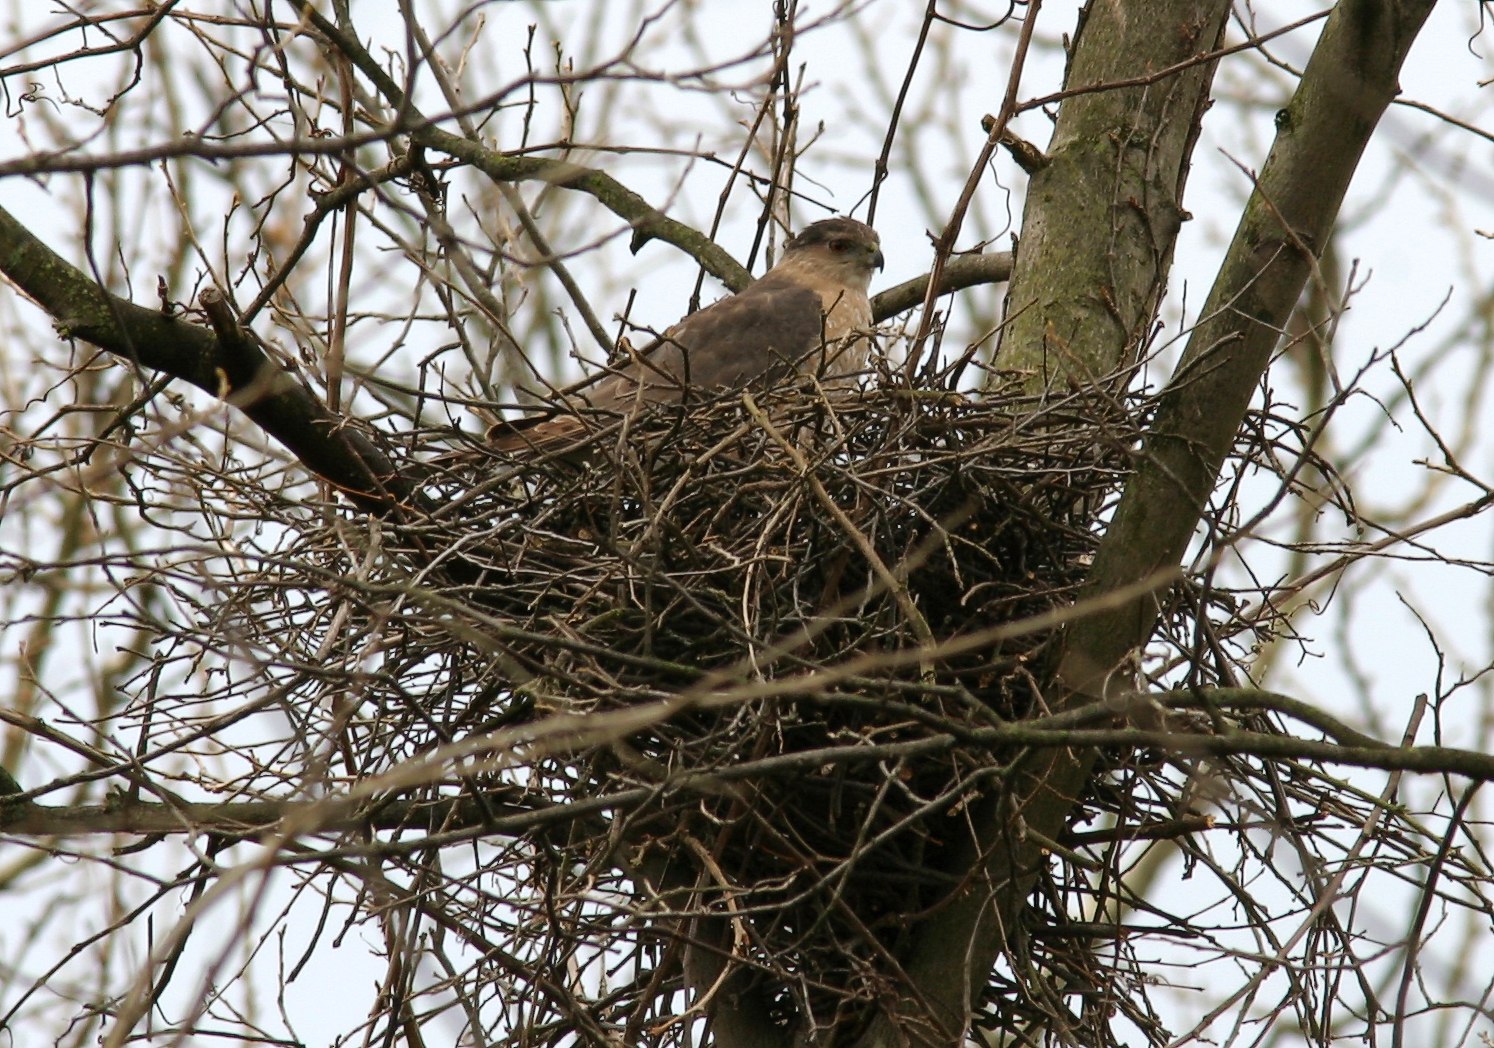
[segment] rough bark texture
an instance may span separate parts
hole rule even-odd
[[[1103,84],[1143,79],[1212,51],[1218,44],[1227,3],[1178,0],[1140,5],[1107,0],[1089,5],[1074,40],[1065,90],[1097,89],[1063,101],[1046,162],[1031,178],[1006,309],[1012,319],[998,358],[1003,366],[1031,370],[1034,389],[1059,389],[1109,376],[1132,362],[1136,348],[1145,342],[1161,296],[1183,213],[1181,201],[1191,150],[1208,97],[1214,62],[1202,62],[1142,86],[1105,90]]]
[[[1260,379],[1334,225],[1347,187],[1379,118],[1396,93],[1399,69],[1433,5],[1430,0],[1396,3],[1345,0],[1334,9],[1291,103],[1277,116],[1278,134],[1179,366],[1165,393],[1142,455],[1091,573],[1091,594],[1102,595],[1170,572],[1180,562]],[[1149,634],[1158,609],[1150,594],[1098,612],[1073,629],[1062,675],[1069,688],[1095,695],[1108,674]]]

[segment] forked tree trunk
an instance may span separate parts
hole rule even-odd
[[[1263,372],[1331,229],[1364,146],[1397,89],[1397,74],[1433,2],[1370,3],[1342,0],[1328,21],[1294,98],[1278,119],[1279,134],[1117,512],[1103,541],[1086,590],[1097,610],[1071,628],[1047,702],[1055,710],[1100,697],[1156,622],[1155,591],[1171,581]],[[1078,95],[1062,102],[1047,165],[1032,178],[1007,302],[1012,321],[1001,348],[1000,365],[1028,369],[1038,389],[1057,392],[1095,382],[1123,383],[1155,320],[1182,214],[1182,189],[1215,66],[1205,61],[1137,86]],[[1021,759],[1002,796],[988,796],[972,817],[975,834],[955,871],[968,879],[949,904],[925,923],[916,947],[904,962],[906,990],[858,1041],[858,1048],[959,1045],[966,1037],[977,997],[999,955],[1008,949],[1045,854],[1042,844],[1060,836],[1095,760],[1090,751],[1052,749]],[[1108,0],[1089,5],[1073,46],[1067,89],[1149,78],[1217,46],[1229,5],[1221,0],[1138,4]]]

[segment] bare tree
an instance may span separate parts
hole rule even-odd
[[[385,13],[294,0],[204,12],[173,2],[45,14],[18,3],[1,70],[13,137],[0,230],[6,328],[0,505],[5,736],[0,777],[0,1025],[19,1043],[714,1044],[722,1047],[1471,1042],[1488,1034],[1490,877],[1476,791],[1494,772],[1483,718],[1468,711],[1494,661],[1477,595],[1491,571],[1480,428],[1493,338],[1487,238],[1471,219],[1493,130],[1444,102],[1400,95],[1408,55],[1485,43],[1473,4],[1423,33],[1431,0],[1344,1],[1284,18],[1226,0],[980,5],[477,4],[409,3]],[[800,380],[587,421],[585,441],[535,455],[498,451],[484,433],[522,410],[567,410],[560,390],[771,263],[786,232],[838,211],[879,227],[895,281],[873,300],[885,352],[855,391]],[[1458,274],[1434,327],[1359,267],[1356,230],[1406,227],[1430,199],[1441,212],[1420,235]],[[1398,707],[1361,656],[1387,606],[1375,588],[1401,568],[1429,672]],[[1210,284],[1201,304],[1173,267],[1195,201]],[[1290,652],[1328,653],[1340,694],[1295,694]],[[1422,471],[1388,484],[1395,431],[1414,441]],[[1389,134],[1402,151],[1364,186],[1363,157]],[[1350,306],[1398,325],[1365,336]],[[1440,594],[1462,610],[1421,613],[1418,594]],[[1369,266],[1403,247],[1368,238]]]

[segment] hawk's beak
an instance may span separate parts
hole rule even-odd
[[[871,264],[879,271],[884,268],[885,260],[882,250],[876,249],[871,257]]]

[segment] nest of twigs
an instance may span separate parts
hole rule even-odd
[[[1040,632],[946,653],[938,646],[1066,604],[1091,552],[1098,501],[1113,494],[1130,434],[1097,400],[1079,397],[1039,412],[1025,399],[904,390],[811,396],[788,390],[601,420],[588,440],[547,452],[474,454],[454,474],[441,510],[411,534],[444,553],[450,573],[470,585],[470,598],[536,638],[509,646],[536,671],[555,676],[573,713],[654,696],[710,670],[734,679],[770,679],[856,660],[881,679],[956,686],[1003,716],[1018,715],[1028,700],[1024,668],[1043,644]]]
[[[1082,393],[1041,407],[1012,394],[973,399],[947,392],[894,389],[829,395],[789,390],[603,420],[583,444],[548,454],[470,454],[436,479],[444,507],[407,535],[491,622],[500,625],[491,640],[535,676],[518,691],[544,711],[599,713],[691,694],[700,700],[600,751],[553,760],[538,775],[577,798],[654,784],[651,802],[630,814],[629,844],[654,849],[656,888],[711,889],[713,905],[750,917],[757,963],[806,987],[814,1012],[846,998],[859,955],[895,945],[918,910],[951,888],[938,880],[933,854],[953,841],[950,821],[1002,755],[958,742],[959,728],[1020,716],[1038,704],[1048,632],[1022,625],[1072,601],[1092,547],[1098,510],[1114,494],[1132,434],[1111,403]],[[595,849],[616,848],[613,830],[598,827]]]

